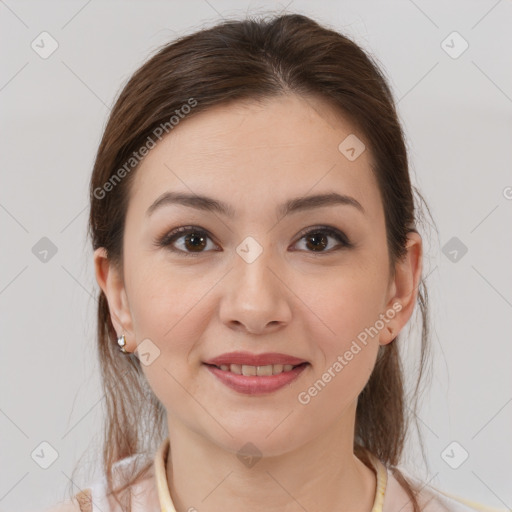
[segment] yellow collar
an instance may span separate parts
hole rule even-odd
[[[156,482],[161,512],[177,512],[171,498],[167,482],[166,473],[166,463],[170,445],[169,436],[162,443],[157,451],[154,461]],[[371,460],[377,473],[377,485],[374,502],[371,512],[382,512],[382,508],[387,484],[387,470],[381,461],[374,456],[370,455]]]
[[[166,463],[170,445],[169,436],[162,443],[156,453],[154,461],[156,482],[161,512],[176,512],[170,494],[166,476]]]

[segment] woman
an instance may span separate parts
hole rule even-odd
[[[398,471],[408,424],[398,344],[411,341],[398,336],[419,304],[423,322],[418,391],[428,350],[428,313],[426,288],[422,278],[422,248],[402,131],[387,82],[370,57],[350,40],[302,15],[286,15],[267,20],[229,21],[167,44],[137,71],[124,88],[113,109],[100,145],[91,181],[90,227],[99,292],[98,343],[107,408],[103,458],[105,477],[77,494],[57,510],[121,510],[206,511],[233,510],[300,511],[348,510],[356,512],[492,510],[448,495]]]

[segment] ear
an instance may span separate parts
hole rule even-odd
[[[126,338],[126,350],[130,352],[130,340],[133,344],[133,326],[131,314],[127,298],[123,277],[117,266],[113,265],[107,256],[106,248],[101,247],[94,251],[95,276],[98,283],[107,298],[112,323],[118,335],[125,334]]]
[[[382,346],[392,342],[407,323],[413,312],[417,299],[419,286],[422,272],[423,258],[423,249],[421,236],[416,232],[409,232],[406,246],[407,252],[395,265],[395,275],[390,284],[389,298],[386,305],[387,318],[391,318],[392,311],[396,313],[388,322],[385,328],[380,331],[379,342]]]

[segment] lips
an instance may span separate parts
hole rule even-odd
[[[205,361],[205,364],[219,366],[224,365],[230,366],[231,365],[250,366],[287,365],[296,366],[307,362],[306,360],[285,354],[279,353],[274,353],[252,354],[248,352],[229,352]]]
[[[269,365],[261,366],[230,365],[229,370],[225,370],[225,365],[218,366],[211,364],[204,364],[205,368],[219,380],[224,385],[239,393],[250,395],[265,395],[276,391],[292,384],[306,369],[310,364],[305,362],[296,366],[288,365]],[[284,369],[278,373],[270,375],[268,373],[268,368],[275,368],[278,366]],[[232,370],[237,366],[242,369],[242,374],[237,373]],[[259,374],[259,369],[265,369],[265,374]],[[248,374],[243,372],[244,369],[251,369]],[[285,366],[291,368],[284,371]],[[258,373],[253,373],[256,369]]]

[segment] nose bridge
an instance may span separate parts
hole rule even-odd
[[[272,247],[261,245],[253,236],[247,236],[236,248],[237,257],[235,259],[235,268],[236,278],[239,279],[240,285],[245,287],[250,292],[258,291],[259,292],[270,292],[273,287],[271,280],[276,278],[270,268],[276,265],[272,252]]]
[[[279,264],[275,258],[271,247],[263,247],[254,237],[246,237],[236,248],[233,270],[229,279],[228,289],[225,289],[220,311],[223,322],[230,324],[243,324],[250,332],[257,332],[270,324],[275,325],[289,320],[290,313],[285,294],[285,287],[275,274]]]

